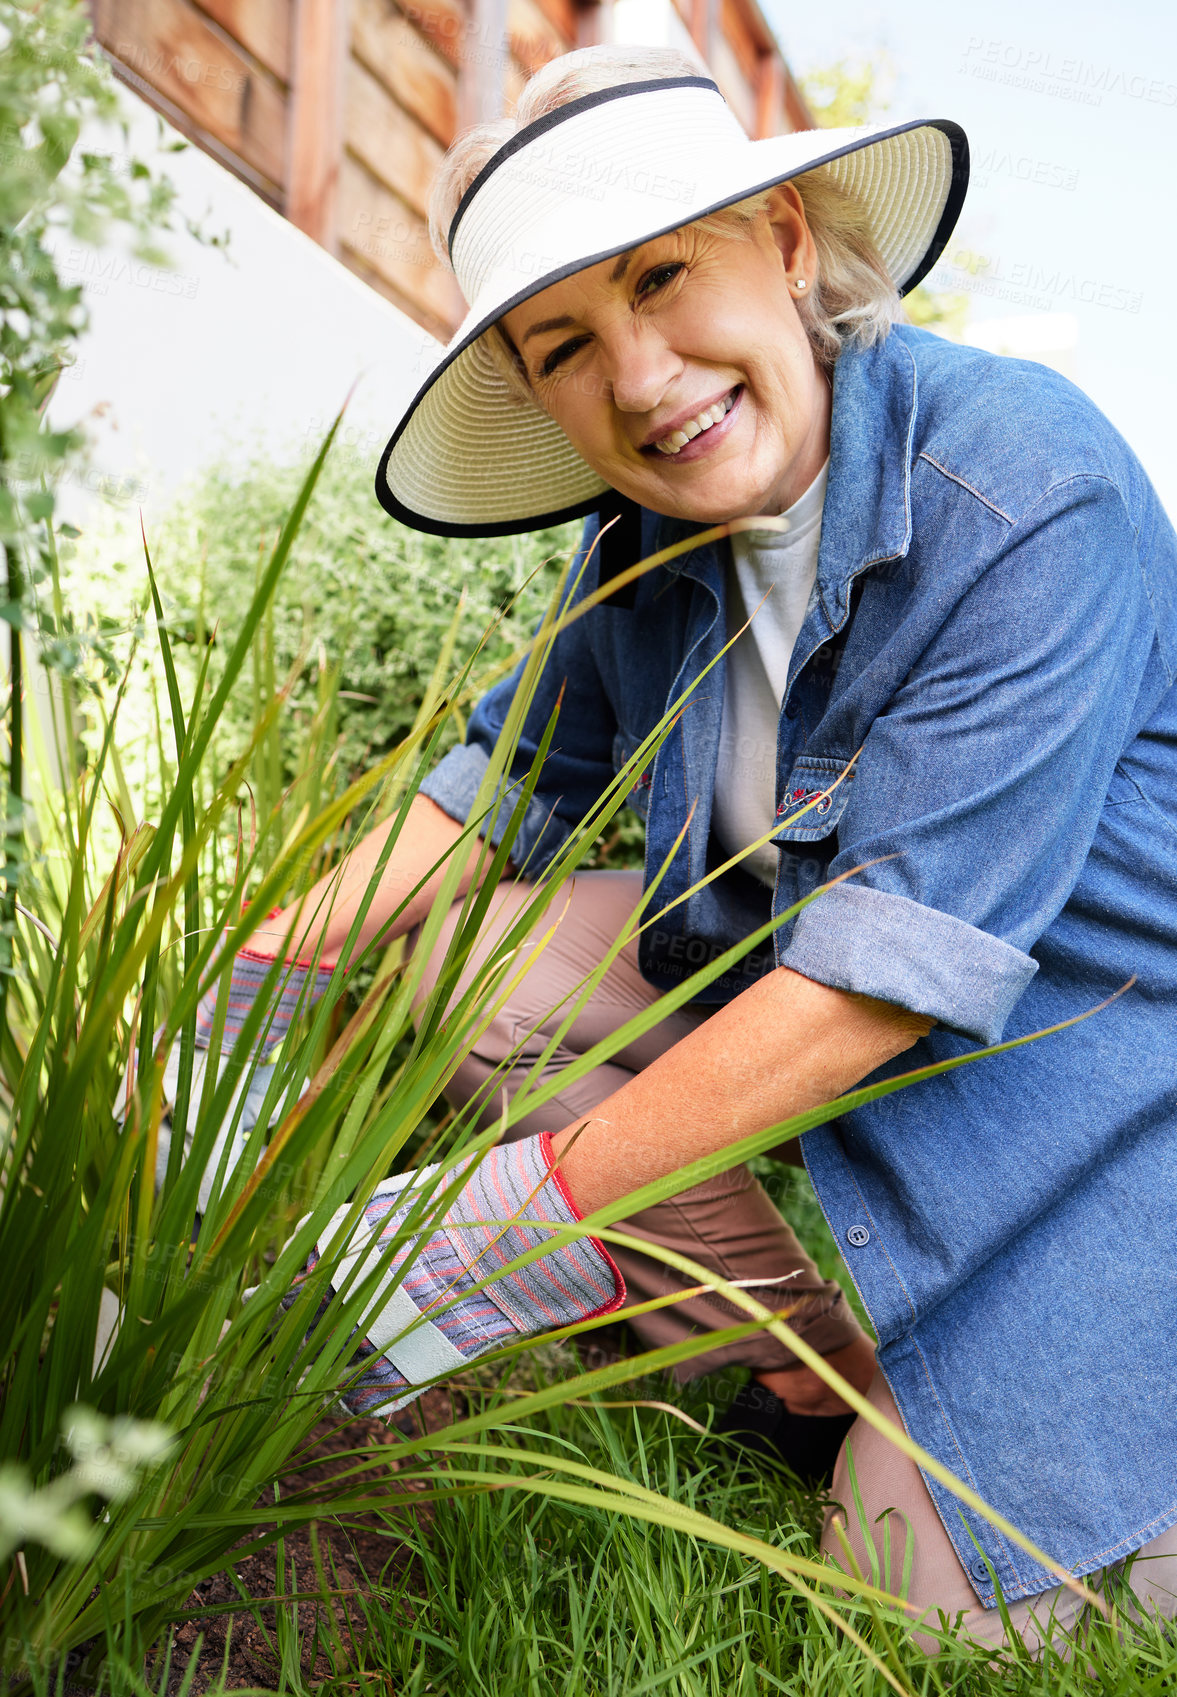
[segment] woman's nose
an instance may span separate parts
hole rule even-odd
[[[607,339],[605,346],[607,377],[616,407],[625,412],[646,412],[655,410],[669,386],[682,371],[682,362],[654,327],[630,321]]]

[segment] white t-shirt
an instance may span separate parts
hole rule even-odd
[[[815,588],[822,513],[828,472],[828,460],[813,482],[784,515],[790,526],[786,532],[744,531],[731,537],[732,560],[726,582],[727,634],[729,640],[751,615],[751,623],[727,653],[723,715],[713,801],[712,828],[725,853],[734,855],[771,829],[775,818],[777,735],[789,665],[795,643]],[[767,843],[742,861],[744,869],[771,887],[775,883],[779,850]]]

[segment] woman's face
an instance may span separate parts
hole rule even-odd
[[[553,285],[506,315],[503,324],[519,352],[536,399],[600,476],[620,492],[655,512],[702,522],[783,511],[806,490],[828,456],[830,385],[814,359],[795,304],[798,278],[814,287],[816,255],[797,191],[785,184],[749,231],[727,236],[689,225]]]

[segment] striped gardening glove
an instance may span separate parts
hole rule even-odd
[[[272,1018],[262,1026],[261,1039],[265,1051],[277,1047],[284,1039],[296,1016],[307,1011],[326,991],[334,969],[316,965],[308,959],[287,960],[272,992]],[[277,958],[277,954],[254,948],[241,948],[233,958],[221,1053],[226,1056],[231,1052]],[[211,1042],[219,985],[213,985],[198,1003],[196,1022],[196,1048],[207,1051]],[[268,917],[273,918],[281,909],[275,909]]]
[[[258,1059],[241,1077],[205,1165],[198,1192],[197,1211],[202,1215],[207,1212],[227,1141],[232,1141],[224,1165],[225,1180],[240,1162],[248,1138],[259,1117],[275,1067]],[[296,1017],[310,1008],[327,989],[333,971],[301,959],[287,963],[272,993],[272,1018],[262,1027],[260,1052],[271,1053],[282,1043]],[[233,960],[226,1013],[217,1070],[219,1080],[277,956],[254,948],[240,949]],[[219,985],[212,985],[198,1003],[196,1018],[196,1050],[184,1132],[185,1159],[191,1150],[207,1070]],[[163,1074],[163,1099],[168,1112],[161,1125],[156,1167],[157,1188],[165,1180],[173,1132],[170,1110],[175,1101],[179,1072],[179,1041],[173,1043]],[[233,1122],[241,1095],[245,1096],[235,1128]]]
[[[626,1300],[623,1277],[602,1243],[590,1237],[566,1244],[476,1291],[474,1287],[530,1248],[551,1242],[551,1232],[522,1221],[539,1219],[567,1227],[582,1219],[553,1161],[550,1136],[545,1132],[474,1156],[435,1182],[436,1166],[385,1181],[377,1188],[347,1241],[342,1238],[350,1204],[336,1212],[283,1303],[287,1308],[298,1300],[303,1280],[325,1254],[338,1261],[330,1289],[310,1323],[317,1326],[336,1287],[352,1289],[375,1268],[383,1250],[416,1205],[429,1219],[431,1194],[441,1197],[461,1170],[468,1177],[440,1220],[394,1252],[366,1306],[362,1339],[351,1365],[367,1364],[341,1397],[341,1408],[350,1415],[389,1414],[417,1398],[425,1382],[457,1371],[474,1358],[514,1338],[548,1330],[613,1311]],[[390,1288],[408,1261],[412,1261],[396,1289]]]

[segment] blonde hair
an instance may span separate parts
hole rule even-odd
[[[867,210],[820,167],[793,179],[817,250],[817,273],[796,306],[817,363],[831,370],[844,346],[868,347],[882,341],[901,314],[900,297],[875,247]],[[463,194],[492,155],[521,129],[575,99],[628,82],[700,75],[698,65],[674,49],[598,46],[569,52],[545,64],[523,87],[513,117],[473,127],[455,140],[442,162],[429,199],[430,240],[443,263],[449,268],[448,230]],[[771,189],[695,221],[695,226],[731,238],[744,237],[769,206]],[[501,323],[484,346],[516,398],[532,407],[537,404],[516,351]]]

